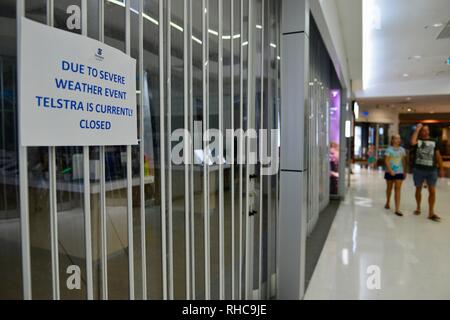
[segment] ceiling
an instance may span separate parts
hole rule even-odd
[[[353,81],[357,80],[362,81],[362,0],[335,0],[341,26],[348,63],[350,77]]]
[[[399,97],[403,99],[416,96],[420,97],[433,95],[442,96],[450,94],[450,66],[445,63],[450,56],[450,38],[437,39],[440,33],[450,20],[450,0],[335,0],[339,13],[352,83],[352,88],[357,99],[389,97]],[[368,44],[363,39],[363,2],[373,4],[374,9],[369,12],[379,12],[379,18],[371,29]],[[369,76],[366,84],[363,89],[363,72]],[[363,51],[363,41],[365,50]]]
[[[358,99],[360,106],[368,108],[385,108],[397,112],[429,113],[450,113],[450,93],[449,95],[435,96],[426,96],[404,97],[395,97],[373,98],[368,98]],[[408,109],[412,109],[409,112]]]

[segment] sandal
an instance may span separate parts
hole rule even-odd
[[[396,215],[400,217],[403,217],[403,214],[400,212],[398,211],[394,213],[396,214]]]
[[[384,208],[386,209],[390,209],[390,206],[386,204]]]
[[[415,210],[414,213],[416,215],[420,215],[421,213],[421,211],[417,210]]]
[[[434,214],[435,215],[433,215],[427,218],[429,219],[436,222],[440,222],[441,220],[442,219],[438,216]]]

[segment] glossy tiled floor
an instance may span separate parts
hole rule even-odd
[[[355,169],[352,178],[352,186],[349,190],[337,213],[305,297],[305,299],[450,299],[450,179],[441,179],[438,184],[436,212],[443,218],[441,224],[426,219],[427,205],[427,191],[423,193],[422,216],[412,215],[415,205],[412,175],[408,177],[403,187],[402,210],[405,216],[401,218],[394,215],[392,211],[384,210],[385,192],[385,185],[382,172],[378,172]],[[374,271],[368,267],[375,266],[380,269]],[[379,274],[379,290],[376,281]]]

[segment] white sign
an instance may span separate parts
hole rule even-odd
[[[114,145],[137,145],[136,70],[136,61],[122,52],[95,40],[79,35],[54,28],[22,18],[20,65],[20,140],[22,146],[65,146]]]

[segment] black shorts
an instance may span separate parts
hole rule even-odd
[[[385,174],[385,180],[390,180],[388,181],[397,180],[404,180],[405,178],[404,174],[395,174],[394,176],[387,172]]]

